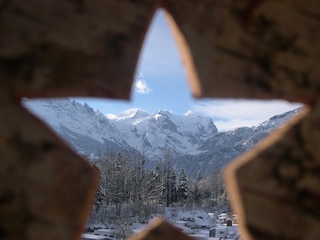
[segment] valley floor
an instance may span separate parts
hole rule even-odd
[[[137,217],[129,217],[121,219],[112,217],[104,219],[103,223],[99,223],[93,219],[87,225],[86,233],[93,234],[99,229],[109,229],[114,233],[111,239],[125,239],[131,235],[143,230],[154,218],[160,217],[164,218],[176,227],[181,228],[183,232],[197,239],[203,240],[212,239],[219,239],[217,238],[209,238],[210,229],[217,226],[222,226],[226,219],[232,219],[232,213],[227,214],[211,213],[203,209],[199,208],[177,207],[158,207],[154,214],[153,212],[148,219]],[[220,216],[226,217],[222,222]],[[239,239],[237,238],[222,238],[225,239]],[[238,237],[237,231],[236,236]]]

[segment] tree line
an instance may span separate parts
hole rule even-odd
[[[93,217],[101,220],[105,217],[110,218],[110,214],[119,219],[125,215],[138,216],[142,221],[146,221],[156,206],[171,207],[169,206],[192,207],[199,207],[210,208],[211,211],[222,207],[228,207],[228,202],[222,176],[220,172],[214,172],[210,175],[204,178],[199,171],[195,179],[189,178],[183,166],[176,171],[173,166],[173,158],[169,151],[165,151],[162,158],[156,162],[152,168],[150,168],[147,159],[143,156],[133,158],[123,153],[117,153],[110,151],[93,164],[97,167],[100,173],[100,184],[96,196],[92,212]]]

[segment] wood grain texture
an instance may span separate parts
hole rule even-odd
[[[229,166],[226,171],[227,173],[228,185],[233,201],[233,205],[237,212],[241,215],[239,224],[243,227],[243,231],[245,235],[245,239],[295,239],[314,240],[320,238],[320,232],[319,228],[320,220],[320,213],[318,204],[320,197],[320,150],[318,146],[320,139],[320,130],[318,122],[320,121],[320,104],[316,104],[311,110],[306,110],[293,120],[284,128],[279,130],[252,151],[242,157]]]
[[[233,206],[239,218],[244,239],[320,239],[320,232],[317,228],[320,221],[320,214],[317,205],[320,199],[319,187],[320,151],[318,146],[320,133],[319,127],[320,109],[319,99],[320,87],[320,1],[314,0],[159,0],[0,0],[0,180],[0,239],[10,240],[23,239],[78,239],[81,233],[97,181],[97,175],[92,168],[75,154],[38,120],[25,111],[18,102],[22,96],[35,97],[84,96],[129,99],[137,60],[150,21],[156,9],[161,6],[166,10],[182,54],[194,96],[217,98],[282,99],[307,103],[309,108],[290,124],[227,168],[226,175]],[[132,239],[189,239],[162,219],[143,233],[132,237]]]
[[[171,240],[193,240],[195,239],[190,236],[189,236],[182,232],[182,230],[174,226],[173,226],[164,219],[162,218],[157,218],[152,221],[147,228],[138,233],[131,236],[128,240],[164,240],[162,239]]]
[[[77,1],[65,0],[50,0],[46,1],[36,0],[11,0],[2,5],[0,13],[0,84],[5,87],[7,94],[17,97],[22,96],[34,97],[39,96],[90,96],[129,99],[137,61],[142,43],[151,18],[155,9],[156,0],[144,1],[108,0],[81,0]]]
[[[87,218],[98,181],[98,175],[88,163],[78,157],[45,126],[37,119],[20,106],[10,103],[0,102],[0,150],[1,154],[0,183],[0,239],[8,239],[13,240],[26,239],[78,239]]]
[[[320,23],[319,19],[320,9],[319,1],[288,0],[284,1],[270,0],[258,1],[246,0],[204,1],[164,0],[164,6],[174,19],[179,30],[175,34],[180,44],[191,85],[197,82],[200,88],[193,92],[196,97],[221,97],[235,98],[278,99],[278,98],[309,103],[313,101],[319,93],[319,84],[320,64],[318,60],[320,56]]]

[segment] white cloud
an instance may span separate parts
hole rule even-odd
[[[152,91],[152,89],[148,86],[146,81],[143,78],[143,74],[139,74],[139,75],[134,84],[135,91],[138,93],[143,94],[150,94]]]
[[[301,104],[294,104],[284,101],[275,101],[277,100],[269,101],[247,100],[233,100],[222,100],[202,101],[198,101],[194,103],[191,107],[193,111],[200,113],[213,118],[213,120],[219,130],[219,131],[223,131],[230,130],[240,127],[247,126],[247,127],[256,126],[261,123],[267,120],[273,116],[292,110],[301,106]]]

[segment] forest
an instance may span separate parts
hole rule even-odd
[[[169,151],[165,151],[162,158],[156,162],[152,168],[144,156],[140,156],[133,159],[124,153],[117,153],[109,151],[92,164],[99,170],[100,176],[100,183],[92,209],[91,215],[89,221],[90,224],[103,224],[109,227],[112,223],[125,228],[132,224],[133,221],[142,223],[146,223],[152,215],[161,215],[165,207],[175,207],[189,209],[196,208],[200,208],[210,212],[230,211],[230,208],[223,179],[221,172],[212,172],[209,176],[203,177],[200,171],[195,178],[189,178],[185,171],[184,166],[179,169],[174,169],[172,164],[174,160]]]

